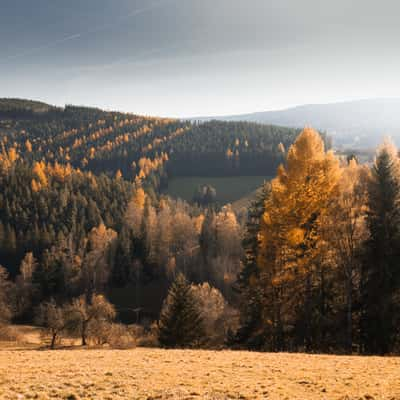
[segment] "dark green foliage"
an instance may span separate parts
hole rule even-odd
[[[375,165],[372,170],[372,177],[369,188],[369,210],[367,218],[368,227],[370,232],[370,238],[366,244],[366,252],[362,275],[362,306],[361,325],[364,350],[369,353],[379,353],[384,354],[394,350],[395,340],[399,334],[398,329],[400,306],[397,296],[399,292],[400,276],[400,211],[399,207],[400,193],[400,185],[397,155],[390,154],[387,148],[383,148],[378,155]]]
[[[33,251],[36,257],[41,257],[43,251],[63,241],[67,237],[71,238],[75,248],[79,247],[83,239],[92,228],[98,226],[103,220],[108,226],[118,231],[122,225],[123,216],[134,187],[131,183],[121,180],[113,180],[104,175],[94,177],[87,174],[73,173],[62,182],[49,178],[49,185],[36,192],[32,190],[31,182],[35,177],[31,167],[24,162],[18,161],[14,166],[12,172],[0,174],[0,262],[7,266],[13,274],[26,252]]]
[[[45,113],[49,113],[51,111],[57,111],[56,107],[51,106],[43,102],[20,99],[0,98],[0,117],[5,118],[33,118]]]
[[[162,346],[170,348],[186,348],[199,344],[204,334],[203,322],[199,308],[190,286],[183,274],[178,274],[170,289],[160,317],[159,326],[159,341]]]
[[[176,120],[169,120],[141,117],[137,115],[103,111],[99,109],[73,106],[69,105],[64,108],[58,108],[35,102],[24,100],[0,99],[0,138],[7,137],[6,149],[16,143],[20,154],[27,160],[43,160],[62,163],[70,162],[73,167],[91,171],[97,174],[106,173],[113,176],[120,169],[124,178],[134,178],[139,172],[138,163],[143,156],[152,160],[162,153],[168,153],[170,161],[145,179],[150,186],[158,188],[166,185],[167,176],[222,176],[257,175],[262,171],[266,176],[272,175],[282,159],[282,154],[278,149],[279,142],[288,148],[299,131],[295,129],[244,122],[225,122],[215,121],[199,124]],[[28,139],[32,144],[32,152],[26,151],[25,144]],[[227,157],[227,151],[232,151],[232,157]],[[91,154],[92,147],[96,152]]]
[[[200,124],[192,124],[186,134],[178,138],[171,143],[172,152],[168,166],[168,171],[174,176],[226,176],[249,175],[260,175],[261,170],[266,176],[275,174],[275,169],[283,160],[282,154],[278,149],[279,143],[283,143],[284,147],[289,147],[299,132],[299,130],[275,126],[243,122],[233,122],[212,121]],[[228,151],[232,152],[232,156],[227,155]]]
[[[124,226],[119,234],[117,246],[115,256],[115,260],[114,267],[112,272],[112,276],[113,282],[117,287],[121,287],[125,286],[129,282],[132,277],[133,273],[133,259],[134,253],[133,240],[133,236],[131,231],[128,227]]]
[[[240,305],[241,325],[234,338],[233,343],[243,345],[249,348],[256,349],[260,349],[265,343],[265,338],[262,317],[262,308],[263,292],[260,287],[260,272],[257,263],[258,245],[259,247],[258,234],[260,227],[260,221],[265,209],[265,201],[269,195],[270,189],[270,184],[266,183],[263,187],[256,199],[251,205],[248,211],[248,217],[243,244],[244,252],[243,267],[238,277],[236,288],[240,295],[241,300]]]

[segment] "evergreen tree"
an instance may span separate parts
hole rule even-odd
[[[369,353],[377,353],[384,354],[392,351],[398,334],[399,303],[395,301],[400,281],[400,211],[399,207],[400,191],[399,162],[396,149],[390,144],[385,144],[378,153],[372,172],[372,176],[369,187],[369,199],[367,221],[370,237],[366,244],[366,255],[363,267],[361,287],[362,293],[362,312],[361,321],[362,339],[365,351]]]
[[[8,274],[5,268],[0,265],[0,325],[10,320],[12,316],[11,297],[11,293],[13,286],[11,282],[8,278]]]
[[[125,286],[129,281],[131,277],[132,260],[133,248],[132,250],[133,244],[132,231],[126,226],[124,226],[121,231],[120,235],[118,236],[116,249],[115,256],[115,261],[113,265],[112,276],[112,281],[116,286],[121,287]]]
[[[240,293],[240,327],[236,334],[229,339],[230,344],[244,344],[250,348],[258,348],[264,344],[265,335],[263,334],[262,319],[262,289],[259,282],[260,276],[260,271],[257,262],[257,257],[259,245],[259,241],[258,237],[260,229],[260,221],[265,209],[265,203],[270,191],[270,184],[266,183],[257,198],[251,205],[248,211],[248,217],[245,234],[243,241],[244,256],[243,259],[243,267],[239,274],[235,289]]]
[[[183,348],[190,347],[199,343],[200,339],[204,336],[204,331],[203,320],[195,295],[192,293],[192,289],[183,274],[178,274],[169,291],[160,316],[159,327],[159,341],[162,346],[172,348]]]

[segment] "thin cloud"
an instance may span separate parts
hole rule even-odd
[[[146,7],[134,10],[128,14],[118,17],[116,21],[110,23],[95,27],[91,29],[82,32],[76,33],[42,45],[8,56],[5,60],[11,60],[33,54],[46,49],[51,48],[57,45],[74,40],[78,39],[85,35],[91,34],[110,29],[118,25],[125,20],[127,20],[149,11],[162,5],[168,2],[174,0],[160,0]]]

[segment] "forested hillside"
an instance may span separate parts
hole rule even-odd
[[[0,101],[0,139],[3,147],[7,150],[13,148],[26,160],[54,162],[65,164],[69,163],[75,168],[100,173],[104,172],[113,175],[120,170],[124,178],[131,179],[137,176],[143,177],[160,169],[168,158],[167,171],[175,175],[208,175],[212,176],[239,175],[252,175],[262,167],[269,175],[282,159],[282,152],[278,147],[281,142],[284,149],[292,143],[299,131],[292,129],[239,122],[229,123],[214,121],[200,125],[178,120],[154,118],[114,112],[106,112],[98,109],[68,106],[62,109],[26,101],[4,100]]]
[[[12,101],[0,103],[8,117],[0,119],[0,301],[0,324],[10,321],[41,324],[51,336],[51,348],[68,329],[82,338],[82,343],[111,343],[116,337],[129,338],[133,335],[112,321],[136,323],[147,333],[144,343],[166,347],[225,346],[275,351],[357,352],[386,354],[399,352],[400,279],[399,266],[400,233],[399,229],[400,165],[397,149],[389,142],[381,146],[372,165],[359,163],[355,156],[337,156],[329,147],[327,139],[309,127],[302,131],[238,122],[233,123],[213,121],[199,124],[70,106],[61,109],[28,102]],[[209,185],[200,187],[192,203],[170,198],[162,190],[174,176],[229,176],[255,174],[277,176],[257,191],[257,199],[244,213],[214,202],[215,190]]]
[[[241,248],[241,228],[236,216],[229,207],[204,207],[166,198],[160,190],[168,186],[169,177],[184,176],[231,176],[251,174],[260,171],[266,175],[270,174],[283,159],[285,150],[295,138],[297,130],[244,123],[221,123],[216,121],[199,125],[177,120],[147,117],[73,106],[58,108],[37,102],[2,99],[0,105],[0,262],[18,282],[29,280],[31,287],[15,313],[17,320],[27,320],[40,301],[56,298],[58,302],[91,288],[92,292],[107,291],[121,305],[121,314],[132,319],[135,315],[128,309],[141,308],[144,315],[156,317],[171,279],[177,271],[183,271],[192,282],[209,282],[232,300],[232,285],[240,268]]]

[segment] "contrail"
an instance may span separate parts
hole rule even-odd
[[[6,60],[10,60],[26,56],[37,52],[43,50],[50,48],[62,43],[78,39],[85,35],[94,33],[106,30],[113,27],[117,25],[122,21],[135,17],[141,14],[151,10],[171,0],[160,0],[146,7],[139,9],[134,10],[128,14],[118,17],[116,21],[100,26],[78,33],[73,34],[45,44],[38,46],[16,54],[6,57]]]
[[[91,29],[81,34],[89,34],[94,33],[108,29],[118,25],[120,22],[137,16],[153,9],[172,0],[159,0],[149,5],[149,6],[134,10],[131,12],[125,15],[118,17],[116,21],[97,27]]]
[[[66,42],[72,40],[77,39],[81,37],[81,33],[77,33],[57,40],[37,47],[33,48],[30,49],[14,55],[9,56],[5,59],[9,60],[29,55],[38,51],[46,49],[54,46],[58,44]]]

